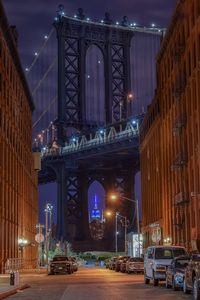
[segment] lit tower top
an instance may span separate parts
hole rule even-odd
[[[101,213],[98,207],[97,195],[95,193],[94,202],[94,206],[91,212],[91,220],[98,219],[98,220],[101,219]]]

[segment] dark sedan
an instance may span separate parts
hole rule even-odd
[[[52,261],[50,263],[50,275],[59,274],[64,274],[68,273],[69,274],[73,273],[73,268],[72,263],[70,258],[66,256],[54,256]]]
[[[126,257],[127,256],[119,256],[116,261],[115,266],[115,271],[118,272],[120,271],[120,268],[121,264]]]
[[[186,269],[185,270],[185,274],[184,278],[183,289],[184,293],[189,293],[191,290],[193,293],[193,299],[196,300],[200,300],[200,254],[193,254],[191,257],[191,258]]]
[[[172,287],[174,291],[178,290],[183,288],[184,276],[185,270],[189,262],[190,258],[189,256],[179,256],[172,260],[171,264],[168,267],[166,271],[166,286],[167,288]]]
[[[126,257],[124,257],[120,265],[120,271],[123,273],[127,272],[126,271],[126,265],[127,261],[131,258],[128,256]]]
[[[78,264],[76,258],[77,257],[69,257],[69,261],[70,260],[72,264],[72,268],[74,272],[78,271]]]
[[[110,270],[114,270],[115,269],[115,265],[117,258],[118,257],[112,257],[109,262],[109,268]]]

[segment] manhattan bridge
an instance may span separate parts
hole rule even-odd
[[[135,207],[126,203],[110,204],[107,194],[114,191],[128,198],[134,198],[134,178],[140,167],[139,160],[139,126],[146,110],[154,95],[155,83],[155,59],[163,32],[153,24],[148,28],[140,27],[135,23],[130,23],[127,17],[123,17],[121,22],[114,22],[108,12],[101,21],[94,21],[85,16],[83,9],[78,9],[77,14],[72,17],[66,14],[62,5],[60,5],[52,27],[49,33],[44,36],[44,41],[39,51],[35,53],[34,59],[30,66],[26,68],[26,73],[36,108],[33,117],[33,148],[41,153],[41,170],[38,176],[39,184],[57,183],[57,214],[56,235],[57,239],[71,242],[75,251],[113,249],[114,231],[114,222],[106,221],[104,213],[106,208],[118,210],[128,217],[131,225],[134,230],[135,222],[133,214]],[[105,192],[105,199],[88,199],[88,190],[93,183],[93,190],[96,182],[101,185]]]

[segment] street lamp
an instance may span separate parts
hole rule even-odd
[[[118,228],[118,217],[124,219],[125,223],[124,228],[125,226],[125,231],[124,235],[125,241],[125,255],[127,255],[127,227],[128,223],[127,222],[127,217],[125,216],[123,216],[117,212],[115,214],[115,251],[117,254],[118,250],[118,233],[119,235]],[[106,215],[110,217],[111,216],[114,214],[110,211],[108,211],[107,210]]]
[[[133,199],[125,197],[120,195],[119,197],[119,195],[115,194],[111,194],[110,197],[111,200],[115,201],[120,197],[121,197],[121,199],[129,201],[135,204],[136,204],[136,208],[137,222],[137,226],[138,242],[138,248],[139,258],[140,256],[140,233],[139,218],[139,205],[138,200]]]
[[[127,96],[127,100],[126,98],[127,102],[127,116],[128,118],[130,114],[131,116],[132,111],[131,108],[131,106],[132,108],[131,103],[134,98],[134,94],[132,93],[128,93]]]
[[[47,273],[48,271],[48,263],[49,247],[49,237],[51,229],[51,225],[52,213],[53,206],[51,204],[47,203],[44,212],[45,210],[45,227],[46,231],[45,235],[46,245],[46,257]],[[48,214],[50,214],[50,230],[49,227],[49,223]]]

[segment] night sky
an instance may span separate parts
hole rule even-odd
[[[95,20],[99,20],[103,18],[106,11],[110,12],[113,21],[120,21],[124,15],[127,15],[130,21],[138,24],[142,26],[149,26],[152,22],[161,27],[166,27],[168,24],[171,16],[176,4],[177,0],[97,0],[67,0],[60,1],[50,0],[3,0],[4,7],[5,7],[10,24],[16,25],[19,33],[19,49],[22,61],[24,65],[29,65],[32,61],[34,52],[38,50],[42,43],[44,35],[49,32],[51,25],[56,14],[57,8],[60,3],[64,4],[66,14],[70,16],[74,15],[79,7],[84,8],[85,15]]]
[[[104,16],[105,12],[110,12],[111,18],[114,22],[122,20],[122,17],[126,15],[131,22],[135,22],[139,25],[148,27],[153,23],[162,28],[168,25],[177,1],[175,0],[103,0],[83,0],[85,1],[77,0],[60,1],[50,0],[2,0],[8,17],[9,23],[16,26],[19,34],[19,40],[18,44],[19,52],[24,68],[32,63],[34,56],[34,52],[37,52],[40,48],[44,40],[44,35],[49,33],[59,4],[61,3],[64,5],[66,15],[73,16],[79,7],[83,7],[85,15],[93,20],[101,20]],[[40,222],[44,222],[44,213],[42,209],[47,201],[56,206],[55,200],[56,198],[56,188],[55,184],[51,184],[41,192],[41,187],[39,188],[40,192]],[[140,188],[140,180],[136,178],[136,198]],[[54,217],[56,213],[56,207],[54,210]]]

